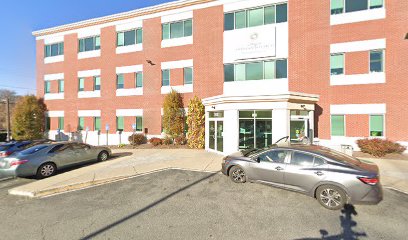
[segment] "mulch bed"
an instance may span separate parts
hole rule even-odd
[[[385,156],[377,159],[384,159],[401,160],[408,160],[408,154],[401,154],[394,153],[390,154],[388,154]],[[369,154],[357,151],[353,152],[353,154],[354,157],[365,158],[378,158]]]

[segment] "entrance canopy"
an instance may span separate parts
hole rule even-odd
[[[259,148],[267,147],[279,139],[283,137],[289,136],[294,139],[309,135],[314,130],[314,116],[315,104],[319,99],[318,95],[293,92],[281,93],[283,94],[247,96],[228,96],[222,95],[203,99],[203,103],[206,111],[206,150],[220,152],[227,154],[234,152],[240,149]]]

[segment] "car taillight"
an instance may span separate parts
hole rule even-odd
[[[0,157],[6,157],[12,154],[12,152],[8,151],[2,151],[4,152],[0,152]]]
[[[370,185],[376,185],[379,181],[377,177],[373,178],[363,177],[358,177],[359,180],[364,183]]]
[[[10,163],[10,168],[12,166],[16,166],[21,165],[29,161],[27,160],[17,160],[19,161],[14,161]]]

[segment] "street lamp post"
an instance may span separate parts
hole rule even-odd
[[[11,128],[10,125],[10,101],[8,97],[7,98],[1,101],[2,102],[6,104],[6,112],[7,116],[6,117],[7,133],[7,141],[10,141],[11,136],[10,129]]]

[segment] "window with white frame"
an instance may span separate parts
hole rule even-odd
[[[370,115],[370,124],[369,122],[370,128],[370,136],[376,137],[383,136],[384,136],[384,116],[382,115]]]
[[[185,37],[192,36],[193,32],[192,31],[192,19],[188,19],[188,20],[179,21],[170,23],[163,23],[162,26],[162,40],[171,39]]]
[[[331,0],[331,13],[332,15],[345,13],[373,9],[382,8],[384,4],[383,0]]]
[[[79,52],[84,52],[88,51],[99,50],[100,48],[100,36],[92,36],[94,37],[89,37],[81,39],[79,39]]]
[[[382,50],[371,50],[370,53],[370,72],[383,72],[384,70],[384,63],[383,65],[384,59],[384,51]]]
[[[44,47],[44,56],[47,57],[52,57],[62,55],[64,54],[64,43],[62,42],[58,43],[57,43],[46,45]]]
[[[344,74],[344,53],[341,53],[337,54],[332,54],[330,57],[330,70],[331,75],[339,75]]]
[[[184,70],[184,84],[192,84],[193,82],[193,67],[185,67]]]
[[[162,70],[162,86],[170,86],[170,71],[169,69],[166,69]]]
[[[287,22],[287,3],[282,4],[277,4],[266,6],[259,7],[251,9],[242,10],[226,13],[224,15],[224,30],[227,31],[237,29],[246,28],[264,25],[276,23]]]
[[[224,65],[224,82],[240,81],[251,80],[279,79],[283,78],[287,78],[287,59],[278,59],[276,60],[265,61],[242,63],[232,64],[228,64]]]
[[[345,136],[345,115],[331,115],[331,136]]]
[[[135,29],[126,31],[118,32],[117,35],[117,45],[118,47],[123,46],[127,46],[131,45],[140,44],[143,42],[143,33],[142,28],[137,28],[139,29]]]

